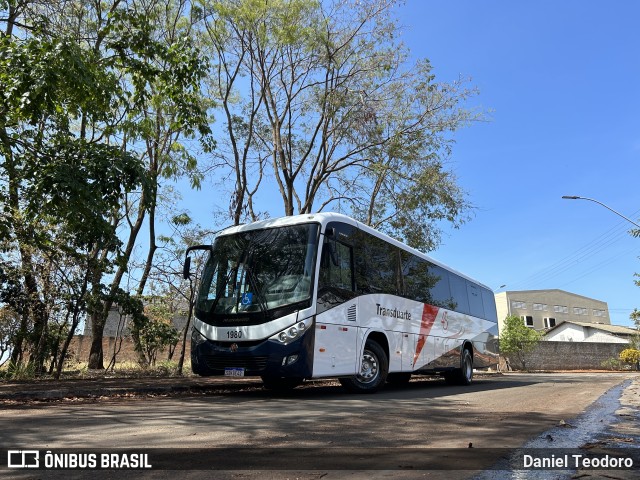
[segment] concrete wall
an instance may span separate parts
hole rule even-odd
[[[602,362],[611,358],[618,358],[621,351],[629,346],[625,344],[570,342],[550,342],[540,341],[533,352],[527,355],[527,370],[602,370]],[[76,359],[84,362],[88,360],[91,338],[86,336],[75,336],[70,346],[70,351],[74,353]],[[133,348],[133,344],[130,338],[124,337],[117,359],[118,362],[137,362],[137,355]],[[104,362],[106,368],[111,358],[115,342],[121,340],[111,337],[103,338]],[[168,350],[159,353],[156,361],[161,362],[167,360]],[[179,341],[172,360],[177,361],[179,357],[182,342]],[[190,357],[190,342],[188,338],[185,354],[185,361]],[[501,356],[501,369],[506,370],[505,356]],[[514,369],[518,369],[516,362],[512,361],[511,365]]]
[[[119,348],[116,358],[116,362],[131,362],[136,363],[138,358],[137,354],[134,349],[132,339],[129,337],[116,338],[112,337],[103,337],[103,345],[104,365],[106,368],[112,357],[115,347]],[[75,360],[82,362],[88,361],[91,344],[91,337],[86,335],[78,335],[73,337],[72,341],[69,347],[69,352],[73,354]],[[169,352],[166,348],[165,350],[159,352],[157,356],[157,362],[167,361]],[[178,361],[182,346],[182,341],[180,340],[175,348],[172,360]],[[185,361],[190,358],[190,336],[188,336],[185,353]]]
[[[128,317],[120,314],[117,306],[111,309],[108,315],[103,332],[103,337],[113,337],[126,336],[130,335],[130,321]],[[172,319],[172,323],[178,332],[182,332],[187,322],[187,316],[176,316]],[[91,322],[87,321],[84,328],[83,335],[89,337],[92,335]]]
[[[574,342],[550,342],[540,341],[535,350],[527,355],[527,370],[579,370],[602,369],[602,362],[611,358],[618,358],[621,351],[629,346],[625,344]],[[511,361],[511,367],[517,368],[516,362]]]
[[[114,347],[117,351],[116,362],[137,362],[138,356],[133,347],[133,343],[130,337],[129,318],[120,314],[117,305],[109,312],[103,333],[103,343],[104,367],[108,365],[114,353]],[[88,361],[91,344],[91,322],[87,320],[84,330],[84,334],[74,336],[70,345],[69,350],[77,361],[84,362]],[[179,333],[181,338],[188,319],[184,316],[177,316],[172,319],[173,325]],[[159,351],[156,362],[161,362],[168,359],[169,349]],[[182,346],[180,340],[175,349],[172,360],[178,361]],[[188,332],[185,354],[185,361],[190,355],[190,331]]]

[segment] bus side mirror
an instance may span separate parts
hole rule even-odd
[[[329,266],[329,259],[334,266],[339,266],[339,262],[337,256],[335,246],[332,242],[326,242],[323,246],[323,252],[321,260],[325,268]]]
[[[186,256],[185,261],[183,268],[183,278],[185,279],[189,279],[190,275],[191,256]]]
[[[206,250],[210,252],[212,251],[212,245],[196,245],[188,248],[185,253],[185,262],[183,268],[183,279],[189,279],[190,277],[191,258],[189,255],[191,251],[198,250]]]

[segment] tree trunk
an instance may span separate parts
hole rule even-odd
[[[89,280],[89,274],[88,272],[84,279],[81,291],[76,302],[74,302],[73,309],[71,326],[60,353],[57,366],[54,377],[55,379],[59,379],[66,357],[68,349],[80,320],[81,309],[79,304],[80,300],[86,298],[86,296]]]
[[[103,348],[102,344],[104,327],[106,322],[103,316],[103,310],[99,310],[91,315],[91,322],[92,336],[90,352],[88,363],[88,368],[93,369],[100,370],[104,369],[103,360]]]
[[[46,343],[43,337],[46,333],[46,326],[47,320],[44,307],[39,297],[39,289],[35,274],[34,262],[30,250],[30,241],[33,236],[29,228],[25,225],[20,217],[20,194],[19,190],[20,180],[15,166],[8,135],[6,129],[2,126],[0,133],[5,159],[4,166],[8,179],[8,199],[10,210],[12,214],[12,224],[19,250],[23,278],[27,299],[27,305],[23,317],[27,317],[21,324],[21,332],[15,354],[11,354],[14,365],[18,365],[18,360],[22,358],[24,339],[28,337],[28,320],[32,319],[34,327],[30,342],[32,346],[30,363],[34,365],[37,373],[41,373],[44,367],[45,349]]]
[[[144,193],[139,204],[138,215],[135,224],[132,226],[127,245],[121,259],[117,262],[119,266],[113,279],[111,284],[109,293],[103,303],[103,309],[95,312],[91,315],[92,329],[92,337],[91,348],[89,358],[88,369],[104,369],[102,344],[104,327],[110,310],[113,305],[115,297],[129,262],[138,234],[142,227],[146,214],[146,199]]]
[[[178,375],[182,375],[183,371],[184,360],[186,349],[186,345],[189,329],[191,323],[191,319],[193,314],[193,301],[190,301],[189,310],[185,327],[184,327],[181,350],[177,368]]]

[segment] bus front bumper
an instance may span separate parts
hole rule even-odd
[[[225,375],[234,377],[253,376],[300,378],[311,378],[313,365],[314,329],[310,329],[294,341],[285,344],[278,341],[266,339],[261,341],[243,342],[226,342],[214,341],[204,338],[195,328],[192,332],[191,345],[191,357],[192,371],[196,374],[203,376]]]

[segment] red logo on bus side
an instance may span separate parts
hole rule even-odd
[[[448,317],[447,319],[448,312],[446,311],[444,311],[442,316],[441,323],[443,330],[448,330]]]

